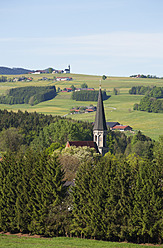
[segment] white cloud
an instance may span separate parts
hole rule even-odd
[[[43,54],[48,53],[48,54],[65,55],[91,55],[106,56],[129,57],[136,57],[134,58],[143,57],[150,58],[154,57],[163,58],[163,33],[145,33],[147,34],[140,33],[118,32],[113,33],[84,36],[64,37],[35,38],[1,38],[0,43],[6,43],[11,45],[11,47],[16,44],[21,51],[26,50],[37,53],[40,52]]]
[[[75,64],[86,66],[84,61],[88,61],[87,66],[90,69],[95,60],[103,69],[106,64],[106,69],[110,66],[113,72],[113,66],[117,71],[117,67],[127,71],[127,68],[132,67],[130,71],[134,68],[138,67],[138,71],[142,68],[152,70],[151,68],[155,68],[159,70],[159,66],[163,58],[163,33],[148,33],[115,32],[111,33],[101,34],[83,36],[65,37],[40,37],[36,38],[34,37],[4,38],[0,38],[0,52],[5,59],[5,46],[7,47],[6,50],[9,56],[8,61],[14,58],[15,60],[19,58],[19,62],[23,57],[25,62],[29,58],[39,64],[40,60],[44,60],[47,65],[49,62],[66,61],[74,61],[74,66],[75,68]]]
[[[120,33],[115,33],[95,35],[76,37],[67,38],[66,43],[71,46],[72,52],[76,52],[77,48],[80,48],[79,53],[83,54],[83,52],[91,55],[95,53],[97,55],[107,56],[111,55],[115,56],[140,57],[163,57],[163,34],[155,33],[156,34],[151,33],[145,34],[137,33],[119,32]]]
[[[35,51],[45,53],[49,53],[61,55],[65,54],[66,55],[90,55],[107,56],[128,57],[143,58],[141,57],[152,58],[163,58],[163,34],[159,33],[149,33],[145,34],[139,33],[117,32],[116,33],[100,34],[96,35],[67,37],[45,38],[37,38],[26,40],[29,42],[38,44]]]

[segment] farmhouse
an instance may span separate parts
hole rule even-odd
[[[90,113],[95,111],[91,108],[89,108],[85,110],[85,113]]]
[[[61,91],[64,92],[72,92],[72,88],[65,88]]]
[[[45,70],[37,70],[31,73],[34,74],[40,74],[47,73],[47,71]]]
[[[62,73],[60,74],[65,73],[70,73],[70,66],[69,64],[68,69],[60,70],[58,70],[54,69],[52,73],[54,74],[57,73]]]
[[[61,74],[65,71],[61,70],[58,70],[54,69],[52,73],[53,74],[57,73]]]
[[[117,125],[113,127],[112,130],[126,131],[132,131],[132,127],[128,126],[129,125],[124,126],[122,125]]]
[[[72,79],[72,77],[58,77],[57,76],[56,81],[71,81]]]
[[[86,107],[85,106],[81,106],[79,107],[73,108],[70,110],[71,114],[76,114],[77,111],[79,114],[86,113],[91,113],[95,111],[96,111],[97,108],[95,106],[91,105]]]
[[[110,130],[112,130],[114,126],[119,125],[121,124],[118,122],[106,122],[108,128],[109,126]]]
[[[16,77],[11,80],[14,82],[23,81],[21,82],[25,81],[29,81],[28,82],[33,80],[32,77],[25,77],[21,76],[23,77]]]

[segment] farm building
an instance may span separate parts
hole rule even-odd
[[[114,126],[119,125],[121,124],[118,122],[106,122],[107,127],[111,128],[109,129],[112,130]]]
[[[56,81],[71,81],[73,79],[70,77],[58,77],[57,76]]]
[[[126,126],[122,125],[117,125],[113,127],[112,130],[125,131],[132,131],[132,127],[131,127],[127,125]]]

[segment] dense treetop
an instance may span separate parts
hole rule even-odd
[[[8,150],[7,146],[8,147],[16,147],[13,149],[17,149],[16,146],[25,145],[29,146],[33,140],[32,146],[40,150],[47,148],[53,143],[60,142],[60,145],[64,145],[69,140],[92,140],[92,124],[87,122],[75,121],[70,119],[66,119],[59,116],[55,116],[49,115],[39,114],[35,112],[33,113],[28,113],[27,111],[23,112],[19,110],[17,113],[12,111],[10,112],[6,110],[0,110],[0,140],[3,142],[0,142],[0,151]],[[21,142],[18,142],[19,139],[16,138],[21,137]]]
[[[30,86],[29,87],[25,87],[13,88],[8,91],[7,95],[3,96],[4,95],[0,96],[0,103],[3,104],[27,104],[34,105],[39,103],[45,101],[53,99],[56,95],[56,90],[55,86],[44,86],[40,87]]]
[[[68,191],[65,183],[63,179],[64,175],[58,159],[54,154],[50,156],[45,153],[35,152],[32,150],[28,150],[24,153],[9,153],[4,156],[0,166],[0,231],[21,232],[35,234],[41,234],[47,236],[73,236],[99,239],[103,240],[118,241],[161,243],[163,238],[162,216],[163,214],[163,190],[162,186],[163,174],[162,168],[163,158],[163,140],[161,136],[160,139],[155,145],[154,152],[154,156],[152,160],[140,158],[134,154],[127,157],[117,157],[109,153],[97,160],[88,159],[89,161],[83,160],[77,170],[74,186]]]
[[[153,86],[154,87],[146,86],[134,86],[129,90],[129,94],[132,94],[145,95],[149,97],[159,98],[163,98],[163,87],[159,87]]]
[[[63,148],[68,140],[92,140],[92,131],[93,127],[91,123],[75,121],[69,119],[19,111],[17,113],[0,110],[0,149],[3,153],[3,158],[0,164],[0,231],[20,232],[50,236],[74,236],[114,241],[147,242],[161,243],[163,239],[163,223],[162,219],[163,213],[163,188],[162,184],[163,178],[163,136],[156,142],[139,132],[133,136],[126,136],[124,132],[115,132],[108,130],[107,143],[109,151],[104,157],[96,154],[94,150],[85,148]],[[68,189],[69,182],[64,180],[72,180],[74,186]]]
[[[98,99],[98,97],[99,91],[92,91],[86,90],[82,90],[80,91],[73,91],[72,94],[72,99],[78,101],[97,101]],[[107,100],[110,96],[107,96],[105,91],[103,91],[102,94],[103,100]]]
[[[154,87],[144,86],[133,86],[129,91],[130,94],[134,94],[145,95],[141,100],[139,104],[135,103],[133,109],[136,110],[151,112],[158,113],[163,113],[163,99],[162,101],[163,95],[163,87],[159,87],[153,86]]]

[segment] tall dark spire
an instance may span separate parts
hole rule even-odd
[[[93,131],[94,130],[104,131],[108,129],[107,128],[105,116],[103,102],[101,88],[100,86],[99,93],[97,107],[96,115],[95,120]]]

